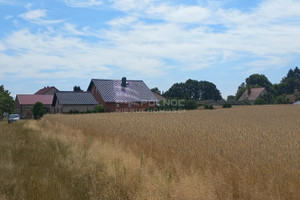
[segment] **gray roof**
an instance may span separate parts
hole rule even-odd
[[[300,101],[298,101],[293,104],[297,105],[300,105]]]
[[[149,101],[153,102],[157,102],[158,100],[147,86],[142,80],[127,80],[127,86],[122,88],[121,84],[122,80],[116,80],[96,79],[92,79],[89,87],[88,90],[91,90],[92,83],[95,85],[98,91],[102,98],[105,102],[115,102],[119,103],[126,102],[149,102]]]
[[[57,100],[59,104],[62,105],[95,105],[99,104],[97,102],[91,93],[92,92],[75,92],[64,91],[60,92],[56,92],[54,96],[53,103],[54,106],[55,104],[55,103]]]

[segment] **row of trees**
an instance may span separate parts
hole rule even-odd
[[[294,94],[296,100],[300,100],[300,93],[295,91],[300,91],[300,71],[298,67],[293,68],[295,69],[290,69],[285,77],[283,77],[280,83],[276,84],[272,84],[265,75],[261,74],[253,74],[246,78],[245,82],[241,83],[237,90],[236,95],[229,95],[226,100],[238,100],[242,95],[248,88],[254,88],[265,87],[267,92],[264,96],[260,97],[256,102],[260,104],[277,103],[288,103],[288,98],[287,100],[286,95],[290,94]],[[217,101],[222,99],[220,91],[217,89],[216,85],[210,82],[206,81],[200,81],[189,79],[186,82],[176,83],[172,85],[170,89],[163,93],[163,96],[170,99],[199,100],[213,100]],[[152,91],[160,93],[159,89],[157,87],[152,89]]]

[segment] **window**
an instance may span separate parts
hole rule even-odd
[[[118,104],[116,104],[116,108],[119,108],[121,106]]]

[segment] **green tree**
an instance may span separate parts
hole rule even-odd
[[[170,98],[187,99],[188,97],[188,95],[185,89],[185,84],[183,83],[175,83],[169,90],[164,93],[164,96]]]
[[[151,91],[156,93],[161,94],[161,91],[157,88],[159,87],[155,87],[151,89]]]
[[[288,104],[289,103],[286,97],[286,95],[279,95],[281,96],[277,96],[273,99],[273,103],[276,104]]]
[[[2,117],[4,112],[5,113],[13,113],[15,108],[15,102],[13,98],[13,97],[10,96],[10,92],[7,90],[5,90],[3,85],[1,85],[0,88],[0,120]]]
[[[261,74],[254,74],[250,75],[247,79],[246,77],[246,85],[248,88],[265,87],[268,92],[271,89],[272,85],[272,84],[265,75]]]
[[[199,100],[200,98],[200,86],[198,81],[196,80],[188,79],[185,83],[185,91],[188,96],[188,99],[192,99]]]
[[[184,83],[175,83],[169,90],[164,93],[164,97],[165,96],[169,98],[184,99],[189,100],[187,99],[202,100],[220,100],[222,99],[220,91],[216,88],[216,85],[210,82],[206,81],[200,81],[189,79]]]
[[[277,95],[289,94],[293,94],[296,89],[300,90],[300,71],[298,67],[295,67],[295,69],[290,69],[287,74],[276,87]]]
[[[221,100],[222,98],[220,91],[216,88],[216,85],[210,82],[206,81],[200,81],[199,84],[199,92],[200,100]]]
[[[244,82],[242,83],[241,84],[238,88],[237,92],[236,93],[236,99],[238,100],[243,94],[246,90],[247,88],[245,83]]]
[[[230,95],[228,96],[227,97],[227,101],[232,101],[236,100],[236,97],[234,95]]]
[[[76,86],[76,84],[73,88],[73,91],[77,91],[82,92],[83,90],[79,87],[81,86]]]
[[[40,102],[39,102],[35,103],[35,104],[31,110],[33,114],[35,120],[36,119],[40,119],[45,114],[45,110],[43,104]]]

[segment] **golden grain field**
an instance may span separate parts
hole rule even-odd
[[[24,123],[24,127],[37,132],[45,139],[54,139],[69,147],[70,155],[66,157],[64,161],[67,168],[80,174],[90,174],[91,180],[86,183],[90,199],[298,199],[300,195],[300,106],[287,105],[283,106],[254,106],[234,107],[230,109],[202,110],[178,112],[140,113],[114,113],[71,115],[48,115],[38,122],[30,121]],[[105,180],[110,183],[99,193],[99,180]],[[101,163],[101,173],[97,170]],[[109,194],[115,194],[112,198]]]

